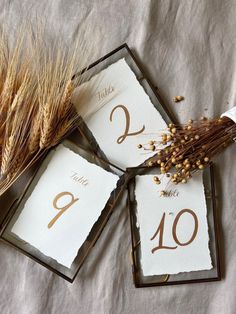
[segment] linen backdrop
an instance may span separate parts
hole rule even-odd
[[[33,24],[40,20],[45,21],[49,36],[58,36],[59,31],[66,45],[72,44],[79,30],[84,27],[92,49],[92,62],[126,41],[143,65],[154,84],[158,86],[164,100],[181,122],[204,115],[216,116],[236,104],[236,30],[236,2],[228,0],[187,0],[177,1],[165,0],[161,1],[141,0],[39,0],[0,0],[0,25],[7,25],[9,35],[14,39],[21,24],[29,18]],[[223,278],[222,282],[165,287],[135,289],[133,284],[129,254],[131,245],[128,213],[124,205],[126,199],[115,211],[75,281],[72,285],[6,245],[0,242],[0,314],[47,314],[51,313],[68,314],[83,314],[182,313],[195,314],[216,313],[225,314],[236,313],[236,232],[236,196],[235,192],[236,172],[235,161],[236,145],[232,145],[216,162],[217,192],[221,223],[223,229],[221,243],[223,258]],[[186,100],[178,104],[172,104],[172,97],[179,94],[184,96]]]

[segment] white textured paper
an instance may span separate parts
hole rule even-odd
[[[93,77],[89,82],[83,84],[78,90],[78,98],[74,100],[78,105],[79,110],[84,108],[84,119],[100,147],[110,161],[123,168],[139,165],[156,153],[152,152],[147,153],[137,149],[138,143],[147,143],[152,137],[157,138],[157,131],[166,129],[166,124],[160,114],[152,104],[150,99],[136,78],[135,75],[124,59],[120,59],[119,61],[113,64]],[[110,116],[113,109],[119,105],[125,106],[129,112],[130,122],[128,133],[135,133],[141,131],[144,126],[145,130],[141,133],[136,135],[128,135],[122,143],[118,144],[117,139],[124,134],[127,124],[126,116],[124,110],[120,107],[115,110],[112,117],[112,121],[110,121]]]
[[[166,188],[169,178],[165,177],[160,185],[156,185],[153,181],[153,175],[136,176],[136,184],[135,193],[137,204],[137,216],[140,229],[141,249],[141,263],[144,276],[168,274],[176,274],[180,272],[184,272],[211,269],[212,267],[208,244],[209,240],[207,219],[206,217],[207,213],[202,176],[203,175],[199,174],[189,181],[188,184],[170,185]],[[174,240],[172,233],[173,224],[176,216],[182,209],[190,209],[196,214],[198,221],[198,230],[195,238],[189,245],[183,246],[179,246]],[[185,212],[181,217],[177,224],[176,233],[180,243],[185,243],[190,240],[194,230],[195,225],[193,216]],[[151,240],[158,228],[158,227],[165,211],[165,220],[163,236],[163,246],[174,247],[178,247],[175,249],[161,249],[157,250],[152,253],[152,249],[159,246],[159,242],[160,232]],[[166,197],[160,196],[160,191],[165,189],[168,191],[172,190],[175,194],[180,193],[175,197]]]
[[[227,111],[220,116],[223,117],[224,117],[224,116],[229,118],[235,122],[236,124],[236,106],[232,108]]]
[[[37,184],[31,195],[26,202],[24,207],[18,219],[12,228],[12,232],[39,250],[45,255],[51,257],[66,267],[70,267],[77,254],[78,250],[86,239],[92,227],[100,215],[111,193],[115,188],[119,177],[87,161],[80,156],[61,144],[56,150],[46,169]],[[54,224],[51,228],[47,228],[50,221],[58,214],[59,210],[53,207],[53,200],[55,196],[64,191],[70,192],[78,200],[69,207]],[[61,197],[57,203],[57,207],[62,207],[68,204],[72,199],[69,195]]]

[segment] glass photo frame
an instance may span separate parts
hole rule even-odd
[[[112,213],[114,207],[125,186],[125,176],[120,177],[116,175],[118,179],[116,187],[111,193],[106,202],[105,206],[98,212],[100,213],[89,231],[85,240],[82,245],[78,248],[76,256],[70,267],[63,264],[46,254],[41,252],[41,250],[14,233],[12,230],[25,208],[28,201],[33,194],[40,180],[48,168],[53,159],[58,146],[54,148],[44,157],[39,166],[30,180],[20,198],[16,200],[9,210],[5,218],[2,222],[0,231],[1,239],[5,242],[16,248],[26,255],[63,278],[70,282],[73,282],[78,272],[92,248],[98,239],[109,218]],[[80,145],[79,140],[79,133],[75,130],[71,135],[62,141],[59,148],[67,149],[86,160],[90,166],[90,164],[95,165],[109,173],[114,174],[114,172],[108,163],[103,161],[89,150]],[[57,210],[53,216],[58,213],[60,218],[61,205],[58,205]],[[29,208],[32,212],[40,210],[40,205],[39,208]],[[68,249],[65,247],[60,247],[62,252]],[[45,183],[45,190],[50,188]],[[89,211],[91,208],[85,208],[83,209]],[[80,182],[84,183],[81,178]],[[102,193],[102,188],[99,194]]]
[[[169,285],[217,281],[221,280],[220,258],[219,239],[219,228],[216,204],[215,187],[214,180],[213,165],[210,166],[203,171],[203,180],[207,211],[207,216],[209,239],[209,247],[212,264],[212,269],[208,270],[184,272],[170,275],[168,274],[162,275],[144,276],[142,271],[141,258],[140,235],[137,219],[137,204],[135,196],[135,177],[138,175],[145,175],[149,174],[158,175],[161,173],[156,168],[150,167],[140,167],[128,169],[130,180],[128,186],[128,208],[130,215],[130,220],[132,244],[132,250],[131,254],[132,260],[133,277],[134,283],[137,288],[144,287],[160,286]],[[158,211],[158,204],[156,204],[157,209]]]
[[[134,76],[150,100],[152,105],[156,109],[156,113],[160,114],[161,117],[167,124],[171,122],[175,122],[175,119],[172,113],[169,109],[164,103],[159,93],[158,88],[153,85],[148,78],[147,74],[142,67],[140,63],[126,43],[122,45],[96,62],[86,69],[86,77],[84,80],[84,82],[91,80],[94,76],[99,75],[101,71],[106,70],[111,66],[115,65],[118,62],[123,59],[131,70],[133,72]],[[89,143],[95,153],[103,159],[107,161],[111,164],[115,166],[116,171],[119,170],[123,173],[127,168],[119,165],[119,161],[115,162],[113,159],[108,157],[105,150],[100,147],[98,142],[95,137],[96,137],[89,128],[86,121],[82,120],[79,125],[79,129],[84,138],[85,142]],[[106,132],[111,132],[108,127],[109,127],[109,123],[105,126]],[[104,120],[101,121],[102,125],[104,126]],[[143,109],[146,110],[144,100],[144,105]],[[119,114],[123,115],[121,110]],[[130,118],[132,121],[132,112]],[[117,149],[118,147],[123,145],[117,145]],[[120,131],[122,132],[123,125]],[[130,126],[131,130],[132,128],[131,124]],[[139,163],[143,165],[143,162]],[[147,161],[149,158],[147,156]],[[129,151],[126,153],[129,154]],[[123,120],[123,116],[121,117]]]

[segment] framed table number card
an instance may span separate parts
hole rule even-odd
[[[29,256],[66,279],[72,282],[86,257],[102,231],[123,188],[123,179],[110,170],[109,164],[102,162],[99,158],[77,145],[75,141],[79,134],[74,134],[48,153],[25,192],[16,204],[1,233],[1,238],[19,249]]]
[[[74,97],[75,104],[79,104],[79,108],[85,108],[84,115],[82,114],[85,125],[80,127],[82,131],[94,147],[98,147],[96,152],[124,171],[128,167],[138,166],[155,154],[155,152],[144,153],[137,149],[138,144],[146,141],[150,138],[150,134],[155,133],[157,129],[166,129],[169,118],[159,100],[151,84],[146,78],[137,61],[126,44],[103,58],[93,65],[87,71],[90,79],[79,87],[77,96]]]
[[[218,229],[216,215],[214,187],[212,168],[194,176],[188,184],[183,184],[175,185],[171,184],[168,176],[163,176],[153,169],[137,168],[136,174],[131,180],[129,184],[129,193],[128,204],[130,213],[131,225],[133,270],[134,280],[136,287],[143,287],[157,285],[165,285],[220,280],[220,270],[218,240]],[[154,175],[161,178],[161,184],[157,185],[153,179]]]

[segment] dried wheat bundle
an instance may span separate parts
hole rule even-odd
[[[78,114],[72,104],[71,99],[74,89],[81,81],[81,76],[74,77],[75,73],[84,68],[87,62],[87,54],[85,46],[80,37],[74,47],[64,48],[63,42],[58,39],[48,45],[45,41],[43,30],[39,30],[35,33],[31,30],[27,30],[25,26],[21,31],[15,45],[11,47],[8,41],[6,34],[2,31],[0,38],[0,196],[11,186],[24,170],[34,163],[46,150],[55,145],[69,132],[75,127],[78,121]]]
[[[182,183],[186,183],[191,178],[193,173],[199,170],[203,170],[211,162],[213,158],[231,144],[236,142],[236,106],[218,118],[214,119],[210,119],[203,117],[199,120],[194,121],[190,119],[187,124],[179,125],[169,124],[167,132],[162,134],[161,140],[159,144],[156,140],[152,140],[146,145],[141,143],[138,147],[141,149],[152,151],[157,151],[157,153],[152,159],[147,162],[148,166],[160,167],[161,173],[165,175],[172,169],[175,170],[171,172],[170,181],[175,184]],[[160,179],[155,175],[154,180],[156,184],[160,184]],[[165,149],[159,149],[157,148],[160,143],[165,145]]]

